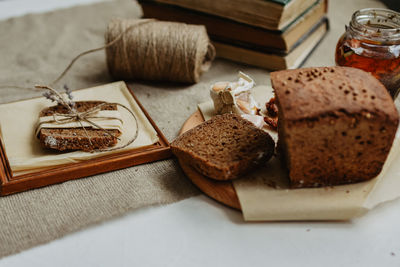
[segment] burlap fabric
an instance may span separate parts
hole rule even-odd
[[[176,161],[171,159],[68,182],[6,197],[0,198],[0,257],[15,253],[33,246],[50,241],[93,224],[118,216],[140,207],[171,203],[198,194],[197,190],[184,176]],[[104,42],[104,34],[108,21],[113,17],[138,18],[141,14],[140,7],[134,1],[112,1],[88,6],[81,6],[43,14],[29,15],[0,22],[0,84],[12,84],[27,85],[52,81],[65,67],[73,56],[82,51],[101,46]],[[196,110],[196,105],[208,99],[209,85],[215,81],[236,79],[237,72],[241,70],[251,75],[258,84],[269,84],[269,78],[266,71],[220,60],[216,60],[209,71],[201,77],[201,82],[193,86],[159,83],[132,82],[131,85],[135,93],[170,141],[176,136],[182,124],[190,114]],[[365,7],[384,6],[380,2],[369,0],[335,0],[330,3],[331,30],[306,63],[307,66],[334,65],[333,54],[336,42],[353,12],[357,9]],[[67,83],[70,88],[84,88],[113,81],[107,73],[104,50],[82,58],[60,84]],[[39,93],[15,89],[11,90],[0,89],[0,103],[38,96]]]

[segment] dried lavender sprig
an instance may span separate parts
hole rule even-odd
[[[67,108],[72,112],[73,110],[66,99],[57,91],[51,87],[50,86],[42,85],[35,85],[35,88],[40,89],[47,89],[49,93],[50,100],[55,101],[61,105]]]
[[[72,90],[65,84],[64,87],[64,89],[67,95],[69,100],[68,103],[74,110],[75,106],[75,102],[73,100]]]
[[[64,88],[64,89],[68,97],[72,102],[73,98],[72,91],[65,83]]]
[[[48,99],[53,102],[56,102],[58,104],[62,104],[59,98],[50,91],[47,91],[43,93],[43,96],[47,99]]]

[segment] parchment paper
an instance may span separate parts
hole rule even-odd
[[[28,173],[62,164],[78,162],[110,154],[133,149],[153,144],[158,141],[157,133],[145,116],[128,90],[129,90],[124,82],[117,82],[92,88],[73,91],[74,101],[97,100],[119,103],[126,106],[132,110],[137,118],[139,129],[139,133],[137,139],[133,143],[123,149],[106,152],[98,152],[94,153],[79,151],[71,152],[67,153],[57,152],[42,148],[34,133],[39,116],[39,112],[43,109],[54,104],[43,97],[0,105],[0,125],[1,133],[10,165],[14,176],[24,173]],[[118,107],[123,121],[123,125],[122,134],[118,142],[117,146],[125,144],[131,139],[136,129],[136,125],[131,115],[124,109]]]
[[[289,189],[289,181],[284,167],[278,158],[274,157],[264,166],[233,182],[234,187],[238,196],[245,221],[288,221],[311,220],[348,220],[360,216],[380,204],[400,197],[400,140],[398,132],[390,153],[379,176],[369,181],[355,184],[330,187],[317,188]],[[254,96],[264,109],[264,103],[274,95],[271,86],[258,86],[252,89]],[[206,121],[214,115],[212,100],[198,105]],[[276,132],[267,130],[276,142],[277,140]]]

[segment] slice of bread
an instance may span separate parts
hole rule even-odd
[[[245,173],[249,172],[252,168],[269,160],[274,153],[275,144],[269,134],[257,128],[250,122],[240,117],[240,115],[234,114],[226,114],[222,115],[218,115],[183,134],[173,141],[171,145],[172,152],[182,161],[191,166],[205,176],[219,180],[227,180],[236,178]]]
[[[116,145],[118,141],[117,137],[121,135],[120,131],[115,129],[106,131],[114,136],[111,136],[100,129],[86,128],[86,132],[83,128],[44,128],[39,131],[38,137],[43,147],[60,151],[73,150],[91,151],[95,149],[104,149]],[[82,112],[106,102],[98,101],[77,101],[75,107],[78,112]],[[40,112],[40,117],[53,115],[55,113],[67,113],[68,109],[61,105],[56,105],[45,109]],[[101,107],[101,110],[117,110],[117,106],[114,104],[108,104]],[[88,135],[90,139],[89,141]]]

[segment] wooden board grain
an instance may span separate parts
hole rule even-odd
[[[179,161],[180,164],[184,172],[191,181],[203,192],[210,197],[230,207],[237,209],[241,209],[239,201],[235,190],[231,181],[219,181],[211,179],[199,173],[183,161]],[[204,122],[203,118],[200,111],[197,111],[191,115],[182,126],[180,133],[181,134],[191,129]]]

